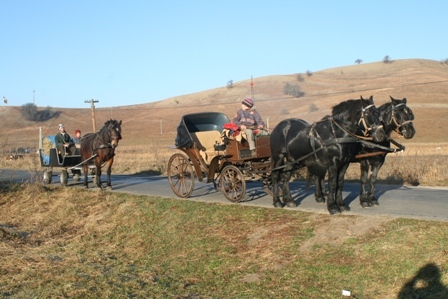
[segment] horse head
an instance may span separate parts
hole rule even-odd
[[[362,103],[361,115],[360,119],[358,123],[362,125],[364,129],[362,131],[364,136],[368,137],[372,137],[373,141],[377,142],[381,142],[387,137],[383,126],[383,122],[381,114],[375,105],[373,100],[373,96],[370,96],[369,99],[364,99],[361,95],[360,99]]]
[[[371,138],[376,142],[380,142],[385,140],[387,136],[384,130],[381,115],[373,101],[373,95],[369,99],[365,99],[361,96],[360,100],[349,100],[341,103],[333,107],[332,112],[332,116],[340,121],[345,128],[349,130],[353,134],[362,135],[362,137]]]
[[[122,122],[120,119],[120,121],[109,119],[105,124],[106,129],[107,127],[107,132],[111,146],[114,148],[118,146],[118,142],[122,139],[121,132],[121,126]]]
[[[402,100],[396,99],[390,96],[392,104],[392,111],[391,116],[394,126],[394,130],[405,138],[410,140],[414,136],[416,132],[413,126],[414,115],[411,109],[406,105],[408,99],[404,98]]]

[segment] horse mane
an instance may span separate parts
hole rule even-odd
[[[371,104],[369,100],[363,99],[362,98],[356,100],[352,99],[342,102],[332,107],[332,114],[333,118],[338,119],[347,119],[352,122],[357,122],[360,116],[361,110],[363,107],[367,107],[370,103]]]
[[[391,102],[387,102],[383,104],[377,107],[377,109],[381,112],[389,110],[387,109],[391,110],[393,109],[391,109],[393,105],[393,103]]]

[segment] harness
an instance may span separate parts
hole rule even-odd
[[[362,131],[364,136],[358,135],[349,131],[343,127],[335,120],[331,116],[312,124],[308,136],[310,139],[310,144],[313,151],[295,160],[290,161],[278,167],[272,169],[271,171],[275,171],[284,168],[289,167],[302,161],[313,155],[317,163],[320,163],[317,153],[331,145],[349,143],[360,143],[364,146],[371,148],[379,148],[386,152],[396,152],[397,149],[388,148],[376,143],[372,142],[373,138],[367,135],[373,128],[368,125],[365,119],[364,112],[368,109],[375,106],[374,105],[370,105],[362,109],[362,114],[358,124],[362,123],[365,130]],[[332,135],[336,136],[335,126],[349,135],[349,137],[334,138],[330,140],[324,141],[322,139],[316,130],[316,125],[329,120],[330,123]],[[400,147],[400,151],[404,149],[404,146],[393,140],[387,137],[390,142]],[[316,149],[316,144],[318,143],[320,147]],[[381,124],[378,128],[382,127]]]

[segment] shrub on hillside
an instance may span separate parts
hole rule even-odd
[[[21,112],[23,116],[26,120],[32,121],[43,122],[59,116],[60,112],[55,112],[51,110],[51,107],[48,107],[41,111],[38,111],[36,104],[28,103],[21,107]]]
[[[295,84],[285,83],[284,87],[283,88],[283,93],[297,98],[304,96],[305,92],[301,91],[299,84]]]

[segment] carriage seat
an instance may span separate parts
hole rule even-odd
[[[215,130],[213,131],[203,131],[191,133],[190,134],[198,149],[202,157],[207,164],[210,164],[211,160],[219,153],[216,152],[214,147],[215,143],[222,143],[221,133]]]

